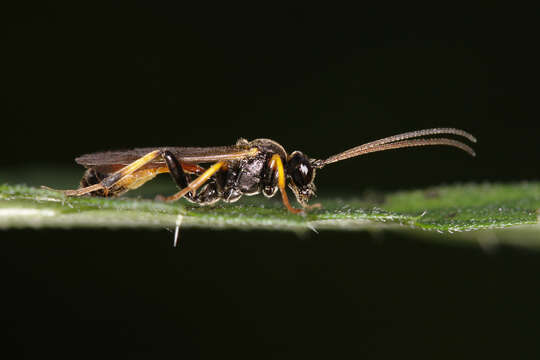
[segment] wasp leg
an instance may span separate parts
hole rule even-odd
[[[155,150],[145,155],[117,171],[106,177],[98,183],[85,187],[74,190],[63,190],[64,194],[68,196],[80,196],[101,190],[103,191],[104,196],[107,196],[110,190],[115,186],[119,186],[125,189],[131,189],[141,185],[146,181],[141,181],[143,177],[137,176],[131,180],[131,175],[133,175],[144,166],[163,154],[161,150]],[[156,173],[161,171],[155,170]]]
[[[183,197],[187,194],[191,192],[188,196],[193,197],[197,189],[201,187],[205,182],[222,168],[226,163],[223,161],[221,161],[216,163],[209,168],[193,181],[186,185],[182,190],[175,194],[171,196],[164,198],[163,200],[168,202],[177,200]],[[183,184],[184,181],[187,181],[186,178],[181,176],[179,171],[177,171],[177,176],[173,176],[174,181],[179,185]],[[169,167],[169,171],[173,174],[173,173]],[[169,163],[166,164],[169,166]]]
[[[181,189],[186,188],[189,184],[189,178],[187,174],[183,170],[182,166],[173,154],[169,151],[163,151],[163,157],[167,166],[169,172],[173,180],[177,186]]]
[[[270,160],[269,167],[278,171],[278,186],[282,196],[282,201],[285,206],[290,212],[296,214],[304,211],[302,209],[297,209],[291,206],[286,193],[286,182],[285,173],[283,165],[281,158],[278,154],[273,154]]]
[[[173,154],[169,151],[163,151],[163,157],[164,159],[171,177],[179,189],[183,189],[189,187],[190,177],[185,173],[181,164]],[[185,197],[195,202],[195,191],[193,191],[186,193]],[[159,196],[158,199],[166,200],[166,198]]]
[[[205,169],[193,164],[182,163],[169,151],[163,151],[163,158],[167,166],[166,168],[175,183],[179,189],[183,189],[189,186],[192,179],[193,173],[200,175],[204,173]],[[214,203],[220,199],[219,187],[215,180],[211,180],[198,189],[192,190],[187,192],[184,197],[190,201],[202,205],[208,205]],[[155,199],[164,201],[166,198],[159,195]]]

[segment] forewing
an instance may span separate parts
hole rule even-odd
[[[222,146],[220,147],[159,147],[137,148],[130,150],[101,152],[83,155],[75,159],[76,162],[86,167],[114,167],[127,165],[150,152],[159,149],[164,151],[167,150],[174,154],[180,162],[195,164],[202,163],[208,163],[225,160],[232,160],[255,155],[259,151],[255,148],[250,148],[246,146]],[[164,160],[160,157],[148,164],[152,166],[160,166],[164,164]]]

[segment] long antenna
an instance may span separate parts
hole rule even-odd
[[[424,136],[443,134],[450,134],[464,137],[472,142],[476,142],[476,138],[468,132],[459,129],[451,128],[435,128],[409,132],[388,137],[361,145],[332,156],[323,161],[317,161],[318,167],[350,158],[374,152],[410,147],[425,146],[442,145],[456,147],[468,153],[472,156],[476,155],[474,151],[471,147],[460,141],[446,138],[434,138],[412,139]]]

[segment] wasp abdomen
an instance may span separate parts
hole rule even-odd
[[[83,188],[100,183],[107,176],[91,168],[86,170],[80,182],[80,188]],[[91,196],[106,197],[114,196],[115,194],[111,192],[106,192],[103,190],[99,190],[88,194]]]

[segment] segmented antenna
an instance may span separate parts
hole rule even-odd
[[[350,158],[374,152],[410,147],[425,146],[442,145],[456,147],[468,153],[472,156],[476,155],[474,151],[471,147],[460,141],[446,138],[435,138],[413,139],[414,138],[431,135],[446,134],[461,136],[466,138],[472,142],[476,143],[476,138],[468,132],[459,129],[451,128],[432,128],[404,133],[388,137],[361,145],[332,156],[323,161],[317,162],[318,167]]]

